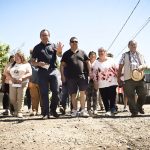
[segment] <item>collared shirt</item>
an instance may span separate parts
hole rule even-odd
[[[123,53],[119,63],[120,64],[124,65],[124,79],[125,81],[131,79],[131,76],[132,70],[136,69],[140,66],[138,65],[144,65],[145,63],[145,61],[143,55],[141,55],[137,50],[137,52],[133,54],[129,51],[130,52],[127,52]]]
[[[88,57],[85,53],[85,52],[79,49],[74,53],[70,48],[69,50],[64,53],[62,57],[61,62],[65,62],[67,64],[66,69],[66,76],[69,78],[75,78],[79,76],[80,75],[84,74],[88,72],[86,61],[90,59]]]
[[[57,67],[56,60],[57,59],[56,52],[56,45],[52,43],[50,43],[50,42],[46,44],[46,45],[41,42],[42,43],[40,43],[34,47],[32,55],[32,58],[36,59],[38,63],[39,62],[41,61],[44,62],[48,64],[50,64],[51,69],[52,68],[56,68]]]
[[[141,63],[137,52],[133,53],[131,51],[129,52],[129,56],[130,66],[131,70],[136,69],[137,69],[140,64],[141,66]],[[121,58],[119,62],[119,64],[124,64],[125,62],[125,53],[124,53]]]

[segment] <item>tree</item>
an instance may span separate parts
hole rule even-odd
[[[8,53],[10,48],[8,44],[0,43],[0,74],[1,74],[5,66],[8,61]]]

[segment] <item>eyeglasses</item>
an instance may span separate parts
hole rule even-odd
[[[78,43],[78,41],[70,41],[70,43]]]

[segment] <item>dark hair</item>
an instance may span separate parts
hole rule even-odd
[[[11,65],[11,67],[9,68],[11,68],[16,64],[15,60]]]
[[[91,55],[96,55],[96,52],[92,51],[90,51],[88,55],[89,58],[90,56]]]
[[[9,63],[11,59],[14,58],[14,55],[10,55],[9,59]]]
[[[70,40],[70,42],[74,40],[75,38],[78,42],[78,39],[75,37],[71,37]]]
[[[113,54],[111,53],[107,53],[107,57],[112,57],[113,59]]]
[[[40,36],[41,38],[41,34],[46,31],[47,31],[49,36],[50,36],[50,34],[49,30],[45,29],[43,29],[42,31],[41,29]]]

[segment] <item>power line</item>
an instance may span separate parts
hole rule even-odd
[[[135,7],[134,8],[129,16],[125,22],[116,36],[108,48],[108,52],[109,50],[112,46],[116,40],[123,29],[127,23],[133,13],[139,4],[140,2],[140,0],[139,0]]]
[[[139,34],[148,24],[150,21],[150,16],[146,21],[141,27],[139,31],[135,33],[135,35],[130,39],[134,40]],[[126,45],[118,54],[116,57],[116,58],[126,49],[128,45]]]

